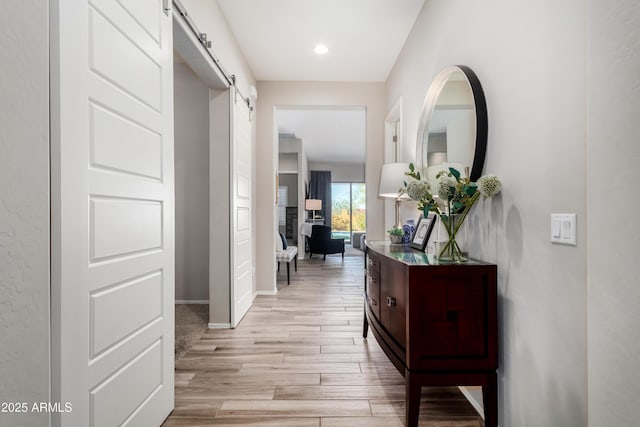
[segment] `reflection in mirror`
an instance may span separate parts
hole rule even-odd
[[[437,75],[427,92],[419,126],[417,146],[417,164],[422,167],[422,173],[433,185],[438,172],[452,167],[456,169],[464,176],[470,176],[473,182],[481,175],[486,147],[486,105],[480,84],[471,70],[463,66],[450,66]]]

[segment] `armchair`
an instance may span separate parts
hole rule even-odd
[[[311,258],[313,254],[322,254],[325,260],[327,254],[334,254],[341,253],[344,259],[345,246],[343,238],[335,239],[331,238],[331,227],[324,225],[313,225],[311,235],[308,240],[309,246],[309,257]]]

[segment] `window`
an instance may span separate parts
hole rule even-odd
[[[363,183],[348,183],[332,183],[332,194],[331,213],[332,235],[335,238],[345,238],[346,241],[351,241],[352,232],[366,232],[366,185]]]

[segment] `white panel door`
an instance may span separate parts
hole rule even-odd
[[[53,425],[74,426],[159,426],[173,408],[174,388],[174,293],[172,19],[164,13],[161,0],[60,0],[52,2],[52,281],[52,400],[71,404],[72,412],[53,415]]]
[[[233,125],[231,170],[232,180],[232,259],[231,326],[235,327],[250,308],[253,300],[252,246],[251,207],[252,157],[250,112],[246,103],[234,90],[234,104],[232,118]]]

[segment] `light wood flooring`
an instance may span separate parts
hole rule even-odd
[[[327,427],[350,426],[385,427],[404,426],[404,379],[387,359],[372,335],[367,339],[362,339],[363,281],[363,256],[347,256],[343,261],[339,255],[299,261],[297,274],[291,267],[291,286],[286,285],[286,267],[278,275],[278,296],[257,296],[252,308],[235,330],[209,330],[176,365],[175,409],[163,426],[262,426]],[[419,425],[433,427],[482,427],[482,420],[456,388],[425,388],[422,395]]]

